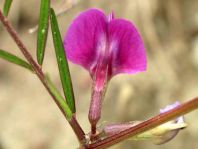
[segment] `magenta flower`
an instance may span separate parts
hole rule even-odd
[[[143,42],[138,32],[133,24],[129,21],[122,19],[114,19],[113,13],[106,17],[102,11],[95,9],[89,9],[89,10],[82,12],[78,17],[74,19],[68,30],[64,39],[64,45],[67,57],[72,62],[80,65],[89,71],[92,78],[94,82],[93,86],[92,101],[91,105],[94,105],[93,112],[98,107],[100,112],[101,103],[100,103],[104,94],[105,87],[107,83],[114,75],[122,73],[126,73],[131,74],[143,71],[146,69],[146,57]],[[98,98],[98,100],[93,100],[93,98]]]
[[[114,19],[113,13],[106,17],[104,13],[99,10],[95,9],[91,9],[81,13],[78,17],[74,19],[68,30],[64,40],[64,45],[67,55],[68,59],[74,63],[78,64],[82,66],[89,71],[92,77],[94,77],[97,75],[101,77],[100,81],[101,79],[107,75],[109,80],[113,75],[121,73],[128,73],[130,74],[146,70],[146,58],[144,46],[140,36],[138,32],[132,23],[126,20],[122,19]],[[99,74],[95,74],[97,70]]]

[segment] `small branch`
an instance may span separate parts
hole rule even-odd
[[[4,17],[0,9],[0,19],[6,29],[18,46],[20,50],[23,54],[27,60],[33,68],[33,69],[35,73],[43,84],[47,90],[49,94],[50,94],[54,101],[57,105],[65,117],[64,111],[60,105],[57,101],[55,96],[54,96],[50,90],[50,89],[47,84],[44,74],[41,69],[41,68],[34,60],[30,54],[25,46],[19,38],[16,32],[6,17]],[[84,139],[84,133],[78,122],[76,120],[74,115],[69,121],[69,122],[75,133],[79,141],[82,142]]]
[[[123,131],[118,134],[113,135],[109,137],[95,143],[88,145],[87,146],[88,149],[103,149],[111,146],[124,140],[134,136],[142,133],[158,126],[166,122],[183,115],[197,109],[198,107],[198,97],[197,97],[171,110],[162,114],[160,114],[135,126],[126,130]]]
[[[86,140],[85,138],[85,134],[82,129],[78,122],[77,121],[75,116],[73,114],[73,118],[72,116],[71,120],[69,120],[69,122],[75,133],[75,135],[76,133],[81,144],[85,144]]]

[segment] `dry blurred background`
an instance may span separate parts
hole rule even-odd
[[[75,3],[78,3],[58,18],[61,31],[63,37],[70,22],[80,12],[86,9],[93,7],[99,8],[108,13],[113,10],[117,17],[127,18],[133,22],[139,30],[145,42],[148,58],[148,68],[146,72],[135,75],[121,75],[114,77],[110,83],[104,104],[102,115],[101,124],[105,122],[121,122],[136,120],[142,120],[158,113],[159,109],[177,100],[183,102],[198,95],[198,0],[93,0],[52,0],[52,5],[57,12],[68,8]],[[25,70],[0,59],[0,149],[73,149],[77,147],[77,141],[70,127],[36,76]],[[36,41],[36,33],[29,34],[28,30],[37,24],[39,11],[39,0],[14,0],[9,17],[24,43],[35,57]],[[154,145],[148,141],[139,142],[125,141],[110,148],[113,149],[142,149],[147,148],[158,149],[171,149],[169,148],[184,149],[188,148],[193,149],[198,149],[198,110],[186,115],[186,120],[189,124],[188,128],[180,132],[176,138],[166,144],[159,146]],[[70,65],[77,106],[77,117],[83,128],[87,133],[89,130],[89,125],[87,117],[90,95],[91,83],[89,75],[85,70],[80,67],[70,63]],[[51,33],[49,33],[45,59],[43,69],[50,74],[59,89],[61,89],[53,47]],[[19,51],[16,45],[5,30],[0,25],[0,48],[22,56]],[[4,0],[0,0],[0,8],[2,9]]]

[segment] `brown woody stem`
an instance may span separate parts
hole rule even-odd
[[[57,105],[61,111],[64,115],[65,117],[64,111],[60,105],[57,101],[55,96],[53,95],[48,86],[43,72],[41,68],[34,60],[31,55],[28,51],[27,49],[18,36],[15,30],[10,23],[6,17],[4,17],[0,9],[0,19],[2,23],[7,30],[8,32],[16,43],[20,50],[23,54],[26,59],[31,65],[32,66],[35,73],[38,77],[47,90],[49,94],[50,94],[54,101]],[[69,122],[75,133],[77,137],[80,142],[84,141],[84,133],[78,122],[76,120],[75,116],[71,116],[73,117],[69,120]]]

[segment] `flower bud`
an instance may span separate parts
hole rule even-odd
[[[157,145],[165,143],[169,141],[175,137],[181,129],[183,129],[187,127],[187,125],[184,120],[184,117],[182,116],[179,117],[173,120],[163,124],[159,126],[147,131],[143,133],[130,138],[130,140],[137,140],[135,141],[142,140],[151,140],[154,144],[158,144]],[[133,121],[131,122],[115,124],[111,124],[105,125],[103,129],[100,133],[101,138],[102,137],[105,137],[120,133],[120,132],[135,126],[136,125],[142,122],[143,121]],[[160,110],[160,113],[163,113],[168,111],[180,105],[180,103],[178,102],[173,103],[175,104],[169,105],[163,109]]]

